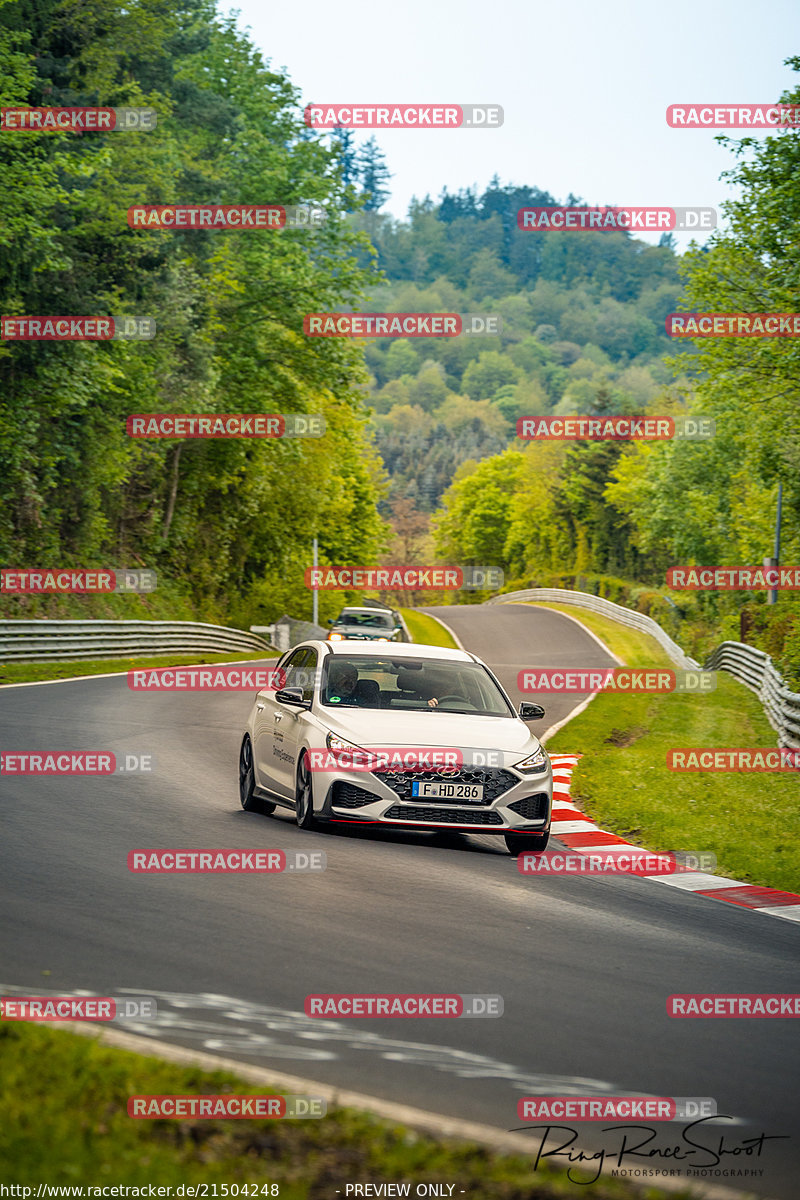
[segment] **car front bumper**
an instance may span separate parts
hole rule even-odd
[[[317,796],[324,796],[320,817],[331,822],[390,825],[395,827],[464,829],[488,833],[524,832],[543,833],[549,832],[552,815],[552,773],[549,762],[540,773],[522,775],[509,767],[464,769],[452,774],[436,772],[367,772],[359,771],[317,772],[314,785]],[[414,781],[483,783],[484,799],[481,803],[414,797],[411,793]]]

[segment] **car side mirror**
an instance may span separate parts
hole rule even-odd
[[[310,707],[310,702],[304,699],[302,688],[288,687],[277,691],[274,698],[279,702],[291,706],[306,707]]]
[[[545,709],[540,705],[528,702],[521,702],[519,705],[518,714],[523,721],[529,721],[542,719],[545,715]]]
[[[329,625],[333,625],[334,621],[334,618],[328,618],[327,620],[327,624]]]

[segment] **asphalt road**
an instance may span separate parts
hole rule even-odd
[[[0,976],[5,993],[141,993],[159,997],[159,1020],[126,1029],[502,1129],[519,1127],[515,1104],[520,1095],[599,1094],[711,1097],[734,1121],[708,1126],[700,1142],[726,1147],[709,1180],[784,1200],[797,1197],[797,1136],[765,1143],[759,1156],[741,1150],[743,1138],[794,1134],[798,1069],[797,1036],[790,1020],[670,1020],[665,1000],[673,992],[797,992],[800,931],[791,923],[638,879],[522,877],[500,839],[352,830],[300,832],[287,815],[265,817],[241,811],[236,786],[237,752],[251,694],[134,694],[119,677],[0,689],[0,748],[5,750],[88,749],[155,754],[155,771],[97,779],[0,776],[2,954]],[[600,665],[608,661],[600,646],[567,617],[523,606],[438,609],[468,647],[486,659],[518,700],[514,677],[521,666]],[[500,1019],[313,1021],[302,1012],[308,992],[419,992],[501,994],[505,1013]],[[289,875],[133,875],[125,864],[131,848],[220,847],[323,849],[328,863],[325,873]],[[547,707],[546,728],[581,699],[527,696]],[[582,1125],[581,1144],[618,1146],[620,1137]],[[675,1145],[681,1125],[665,1125],[648,1148]],[[722,1169],[763,1170],[761,1178],[714,1176]],[[673,1166],[672,1159],[632,1158],[629,1167]],[[712,1162],[698,1153],[688,1166]]]

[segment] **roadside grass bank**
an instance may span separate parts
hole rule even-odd
[[[0,663],[0,686],[15,683],[49,681],[91,675],[118,673],[151,668],[155,669],[176,666],[192,666],[228,662],[257,661],[279,657],[279,652],[275,651],[261,655],[254,651],[247,654],[236,655],[231,653],[180,655],[167,654],[133,658],[122,658],[86,661]]]
[[[436,620],[427,614],[408,608],[401,608],[400,611],[407,625],[414,642],[450,648],[457,648],[455,641],[443,626]]]
[[[436,1138],[357,1110],[330,1106],[325,1118],[302,1120],[138,1120],[127,1117],[127,1100],[132,1095],[266,1094],[267,1090],[238,1079],[232,1073],[170,1063],[97,1043],[95,1039],[48,1027],[0,1022],[0,1152],[6,1179],[28,1184],[166,1186],[185,1184],[249,1185],[249,1195],[279,1194],[281,1200],[328,1200],[348,1182],[449,1182],[465,1194],[497,1200],[554,1200],[575,1195],[576,1186],[545,1163],[533,1172],[533,1156],[499,1154],[481,1145]],[[592,1200],[633,1200],[644,1193],[624,1181],[602,1179],[592,1185]],[[665,1200],[667,1193],[651,1186],[645,1191],[649,1200]],[[669,1193],[670,1200],[686,1200],[693,1193],[689,1189]],[[519,1125],[513,1100],[509,1105],[508,1127]]]
[[[800,773],[786,770],[769,772],[671,771],[666,766],[667,751],[674,748],[776,748],[776,738],[756,696],[726,672],[719,671],[716,690],[706,694],[600,694],[548,742],[550,752],[579,752],[583,755],[573,775],[572,800],[598,824],[637,845],[656,851],[712,851],[717,857],[716,874],[791,892],[800,892]],[[581,621],[629,666],[673,666],[653,638],[594,613],[577,612],[574,606],[546,604],[540,607],[557,609]]]

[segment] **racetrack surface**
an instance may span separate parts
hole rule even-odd
[[[0,689],[0,747],[4,750],[88,749],[154,753],[154,772],[98,778],[0,777],[2,837],[2,984],[23,994],[86,992],[114,996],[125,990],[159,997],[159,1021],[123,1028],[501,1129],[517,1128],[516,1101],[522,1095],[569,1093],[712,1097],[736,1121],[710,1125],[696,1140],[733,1149],[749,1137],[793,1134],[798,1066],[796,1030],[789,1019],[671,1020],[665,1010],[670,993],[797,992],[800,933],[794,925],[635,878],[556,878],[520,876],[501,839],[361,830],[299,831],[286,813],[267,818],[242,812],[236,786],[238,750],[251,693],[132,693],[123,676]],[[513,698],[542,702],[548,711],[541,729],[560,721],[582,696],[539,697],[516,692],[519,667],[610,665],[601,647],[573,621],[555,612],[511,605],[433,610],[497,673]],[[317,993],[500,993],[505,1013],[500,1019],[315,1021],[303,1015],[305,995]],[[325,873],[289,875],[133,875],[125,866],[129,850],[150,847],[232,847],[325,850]],[[797,1196],[797,1139],[767,1141],[760,1156],[730,1153],[709,1170],[764,1170],[761,1178],[709,1176],[711,1182],[788,1200]],[[579,1130],[581,1145],[619,1146],[620,1135],[565,1121]],[[648,1148],[676,1145],[681,1125],[664,1125]],[[674,1159],[630,1158],[626,1167],[674,1167]]]

